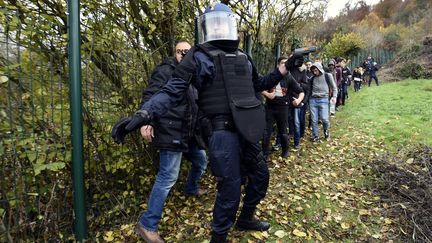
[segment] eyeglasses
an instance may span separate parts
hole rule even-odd
[[[189,50],[190,49],[177,49],[176,52],[178,54],[182,54],[180,55],[185,56]]]

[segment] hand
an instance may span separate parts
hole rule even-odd
[[[145,141],[150,142],[152,141],[152,138],[154,138],[154,131],[152,126],[150,125],[144,125],[146,126],[142,126],[140,130],[141,135],[144,139]]]
[[[131,117],[124,118],[115,124],[112,130],[111,136],[114,140],[116,143],[120,144],[124,143],[124,139],[126,135],[135,130],[141,127],[141,126],[149,124],[151,120],[151,118],[147,111],[143,110],[139,110]]]
[[[293,99],[292,104],[297,107],[297,105],[298,107],[301,102],[301,100],[297,98],[292,97],[294,98]]]
[[[332,97],[331,99],[331,103],[334,104],[336,103],[336,97]]]
[[[271,100],[275,98],[275,90],[274,90],[271,92],[263,91],[262,94],[267,98]]]
[[[275,97],[275,92],[270,92],[272,93],[268,93],[267,98],[270,98],[268,99],[273,100],[276,96]]]

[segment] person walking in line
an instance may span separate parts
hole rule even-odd
[[[319,135],[318,120],[321,120],[322,122],[324,133],[324,138],[328,140],[330,137],[330,126],[329,113],[328,111],[330,102],[335,102],[337,95],[337,87],[333,79],[333,76],[329,73],[325,73],[321,63],[316,62],[312,65],[311,70],[314,74],[314,76],[311,80],[311,96],[309,100],[310,104],[310,109],[312,120],[312,138],[313,142],[317,142],[319,139]],[[329,95],[331,90],[332,95],[329,102]]]

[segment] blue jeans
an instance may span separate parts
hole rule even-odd
[[[158,173],[149,198],[147,210],[141,217],[139,221],[139,224],[149,231],[156,231],[162,215],[164,204],[170,190],[177,180],[180,168],[181,161],[183,152],[179,152],[162,149],[160,149],[160,165]],[[206,168],[207,162],[205,151],[199,149],[195,143],[189,143],[189,151],[184,155],[192,162],[192,166],[190,170],[185,188],[185,192],[189,194],[196,194],[199,188],[199,180]]]
[[[323,98],[315,98],[311,97],[309,101],[312,121],[312,133],[314,138],[318,138],[319,136],[318,120],[321,119],[323,125],[323,129],[327,131],[330,127],[329,114],[329,101],[327,97]]]
[[[290,110],[293,129],[294,145],[297,146],[300,144],[300,122],[300,116],[301,108],[297,108],[291,107]]]

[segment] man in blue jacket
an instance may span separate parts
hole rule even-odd
[[[191,83],[198,91],[198,105],[201,113],[201,122],[208,146],[210,170],[217,180],[217,192],[213,211],[212,234],[210,242],[215,243],[225,242],[230,228],[236,222],[236,228],[243,230],[267,230],[271,226],[267,222],[258,220],[254,216],[257,204],[265,197],[269,181],[269,174],[267,164],[264,158],[259,141],[262,137],[265,125],[265,114],[257,93],[274,87],[287,73],[286,67],[282,65],[266,76],[260,77],[252,61],[248,56],[238,49],[238,38],[236,18],[229,7],[224,4],[217,4],[212,8],[207,8],[204,13],[199,19],[200,44],[192,48],[174,71],[173,76],[163,88],[147,102],[129,119],[121,121],[114,126],[112,136],[117,141],[122,141],[126,135],[165,113],[168,109],[178,103],[182,99]],[[242,176],[247,177],[242,209],[239,217],[236,221],[236,214],[240,203]]]

